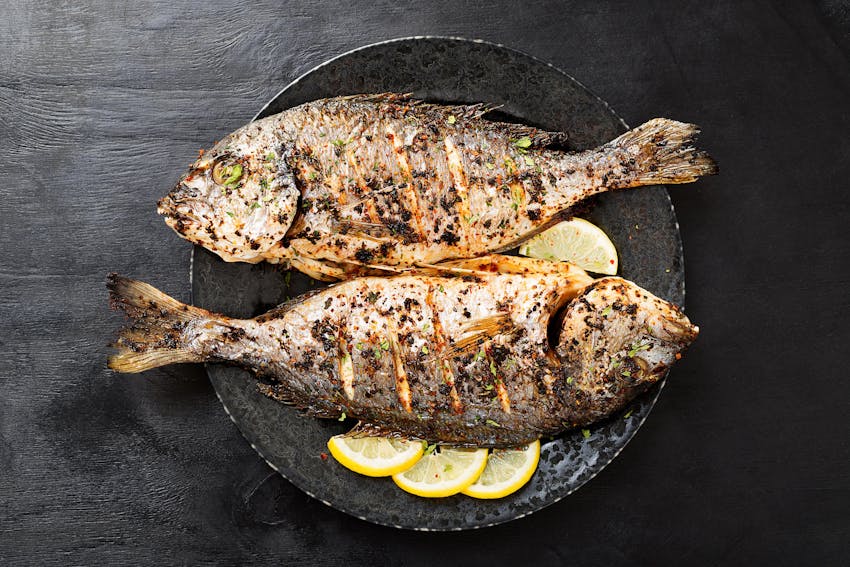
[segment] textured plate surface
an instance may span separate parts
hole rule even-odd
[[[661,385],[635,401],[626,411],[590,428],[587,439],[580,431],[569,432],[553,440],[544,440],[538,472],[524,488],[509,497],[493,501],[480,501],[461,496],[432,500],[422,499],[402,492],[390,480],[363,477],[342,468],[332,458],[322,459],[328,437],[346,431],[352,424],[306,417],[261,395],[248,372],[210,364],[208,374],[227,412],[254,448],[279,472],[307,493],[333,507],[370,522],[411,529],[432,530],[460,530],[487,526],[519,518],[560,500],[592,478],[618,454],[642,424],[657,399]],[[527,55],[498,45],[451,38],[408,38],[364,47],[329,61],[296,80],[273,99],[257,116],[264,117],[307,101],[337,95],[386,91],[413,92],[416,97],[438,102],[488,102],[502,105],[500,117],[568,133],[574,150],[598,146],[623,132],[627,127],[606,104],[565,73]],[[683,305],[684,294],[682,253],[677,222],[665,188],[648,187],[600,196],[585,217],[603,228],[618,248],[622,276],[677,304]],[[290,277],[270,265],[228,264],[202,249],[196,247],[192,268],[194,301],[197,305],[233,316],[255,316],[284,300],[321,285],[294,271]]]

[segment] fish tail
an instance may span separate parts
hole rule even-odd
[[[699,126],[662,118],[655,118],[623,134],[609,144],[624,150],[635,159],[633,176],[629,176],[629,186],[660,184],[677,184],[693,182],[702,176],[717,174],[719,170],[716,163],[707,152],[697,149],[693,143],[699,131]]]
[[[200,318],[208,318],[211,314],[205,310],[184,304],[165,294],[148,284],[111,273],[107,278],[111,306],[125,312],[131,319],[131,323],[120,331],[118,339],[110,345],[119,351],[108,358],[108,368],[119,372],[135,373],[170,364],[202,361],[203,357],[186,341],[184,331],[187,324]]]

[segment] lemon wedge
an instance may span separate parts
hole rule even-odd
[[[485,467],[478,480],[462,491],[463,494],[480,499],[492,499],[504,497],[517,491],[529,481],[536,469],[539,461],[540,451],[540,443],[538,439],[524,447],[507,449],[493,449],[489,456]]]
[[[574,218],[555,225],[530,239],[519,248],[520,255],[541,259],[569,262],[591,272],[607,275],[616,275],[618,268],[618,258],[616,249],[606,234],[597,226],[583,219]]]
[[[343,435],[338,435],[331,438],[327,445],[330,452],[337,461],[345,467],[355,472],[372,477],[390,476],[403,471],[414,465],[422,457],[425,447],[425,443],[418,441],[412,441],[380,437],[350,437]]]
[[[487,462],[488,450],[484,448],[480,449],[471,449],[440,447],[423,456],[416,464],[407,470],[393,475],[393,480],[402,490],[419,496],[432,498],[449,496],[459,493],[475,482],[484,469]]]

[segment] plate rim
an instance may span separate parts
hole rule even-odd
[[[650,397],[649,407],[624,443],[600,466],[593,471],[580,483],[538,507],[510,517],[476,525],[444,527],[416,526],[399,525],[363,516],[354,512],[344,505],[334,504],[318,496],[288,475],[266,457],[263,453],[247,436],[237,422],[221,395],[209,373],[210,368],[217,365],[204,363],[204,372],[223,409],[242,437],[269,467],[301,491],[332,509],[371,524],[418,532],[456,532],[483,529],[519,520],[562,501],[592,480],[616,459],[642,428],[655,406],[666,384],[669,373],[644,395]],[[569,80],[604,107],[624,128],[629,129],[629,125],[607,102],[574,77],[553,64],[521,50],[493,41],[446,35],[412,35],[393,38],[363,45],[342,52],[310,68],[285,85],[251,118],[250,123],[262,117],[267,109],[284,93],[320,69],[352,54],[384,45],[422,40],[439,40],[463,43],[486,45],[515,53],[547,67]],[[675,227],[675,243],[681,267],[682,276],[680,308],[685,309],[686,288],[684,252],[679,223],[671,197],[666,187],[661,187]],[[188,267],[189,293],[190,303],[194,304],[195,296],[194,268],[197,245],[192,245]]]

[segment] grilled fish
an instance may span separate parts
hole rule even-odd
[[[610,277],[594,281],[581,270],[566,264],[519,258],[494,256],[448,263],[463,277],[419,274],[351,279],[289,302],[253,319],[234,319],[180,303],[144,283],[113,275],[108,279],[112,305],[124,310],[133,320],[114,343],[119,352],[109,358],[109,367],[119,372],[136,372],[177,362],[224,362],[252,370],[260,379],[260,390],[279,401],[296,405],[312,415],[325,418],[350,417],[360,420],[358,433],[401,436],[454,445],[486,447],[515,446],[574,427],[586,425],[612,414],[665,375],[667,370],[699,332],[677,308],[622,278]]]
[[[655,184],[687,183],[718,171],[712,158],[692,146],[697,126],[656,118],[596,149],[579,152],[561,152],[567,136],[525,126],[484,120],[485,106],[446,106],[427,104],[396,93],[323,99],[251,123],[228,135],[195,161],[169,194],[159,201],[158,211],[178,234],[229,261],[286,263],[318,279],[331,280],[367,273],[384,275],[453,258],[470,258],[511,248],[569,214],[570,209],[585,198],[609,190]]]

